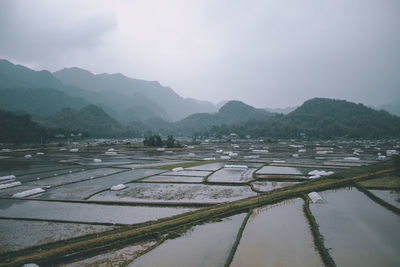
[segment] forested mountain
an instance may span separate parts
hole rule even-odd
[[[382,109],[394,115],[400,116],[400,99],[396,99],[398,100],[393,101],[390,103],[385,104],[378,107],[378,109]]]
[[[225,135],[233,132],[241,135],[264,136],[280,138],[294,138],[302,136],[318,138],[337,138],[341,137],[358,138],[369,138],[400,137],[400,118],[385,111],[377,111],[367,107],[362,104],[357,104],[342,100],[338,100],[319,98],[315,98],[305,102],[303,105],[287,115],[277,115],[270,118],[266,121],[252,120],[246,122],[233,125],[226,125],[212,128],[204,134],[209,135]]]
[[[72,97],[61,91],[55,89],[47,88],[22,89],[20,88],[10,88],[8,89],[0,89],[0,109],[22,112],[30,114],[36,119],[51,115],[65,107],[70,107],[76,109],[82,108],[84,106],[88,105],[88,102],[82,98]]]
[[[57,79],[48,71],[35,71],[26,67],[19,65],[15,65],[10,62],[6,60],[0,59],[0,89],[13,88],[62,88],[62,83]]]
[[[295,110],[298,107],[287,107],[285,108],[264,108],[266,111],[274,113],[278,113],[286,115],[287,114]]]
[[[57,111],[64,107],[78,108],[88,104],[94,104],[101,107],[108,113],[122,122],[143,121],[155,117],[159,117],[167,121],[180,119],[192,113],[215,111],[215,106],[210,102],[191,99],[185,99],[176,94],[171,88],[162,86],[157,82],[153,82],[129,78],[121,74],[103,74],[95,75],[85,70],[77,68],[64,69],[53,74],[47,71],[35,71],[26,67],[13,64],[6,60],[0,60],[0,89],[20,89],[14,95],[26,100],[32,97],[32,101],[21,101],[17,98],[12,98],[13,95],[9,92],[6,108],[18,106],[18,102],[23,103],[25,111],[30,112],[36,110],[36,96],[32,96],[33,92],[27,91],[33,89],[46,88],[48,91],[42,91],[44,97],[39,103],[44,106],[61,107]],[[66,100],[58,100],[49,89],[55,89],[63,92],[69,96],[63,96]],[[68,98],[81,99],[78,105]],[[46,99],[53,100],[45,103]],[[40,111],[40,116],[44,113]]]
[[[92,137],[112,137],[135,136],[137,133],[112,118],[100,107],[93,105],[89,105],[79,110],[75,110],[70,108],[65,108],[43,121],[44,125],[48,127],[60,129],[67,129],[73,132],[79,132],[88,134]]]
[[[0,142],[5,143],[38,143],[45,142],[53,136],[53,132],[40,125],[36,123],[31,121],[30,115],[17,115],[12,113],[8,111],[0,110]]]
[[[94,74],[86,70],[78,68],[68,68],[52,73],[66,85],[72,85],[87,90],[99,93],[103,93],[107,92],[111,94],[117,94],[133,101],[140,95],[139,103],[146,107],[159,117],[164,119],[179,120],[193,113],[202,112],[212,112],[217,110],[212,103],[205,101],[200,101],[188,98],[184,98],[175,93],[171,88],[163,86],[158,81],[148,81],[130,78],[119,73],[115,74]],[[165,111],[166,115],[159,114],[160,111]]]
[[[15,65],[5,60],[0,60],[0,108],[22,114],[31,114],[34,120],[54,129],[65,129],[69,131],[86,133],[93,137],[125,137],[142,136],[148,133],[159,133],[166,135],[188,136],[199,133],[206,135],[225,135],[234,132],[240,135],[263,136],[279,138],[294,138],[306,136],[312,138],[373,138],[400,137],[400,118],[385,111],[378,111],[362,105],[340,100],[317,98],[306,101],[303,105],[286,115],[269,112],[263,109],[257,109],[238,101],[225,102],[216,113],[204,113],[215,110],[215,106],[209,102],[181,98],[171,89],[158,83],[129,78],[121,74],[93,74],[88,71],[76,68],[64,69],[53,74],[47,71],[35,71],[19,65]],[[30,141],[37,140],[37,133],[43,138],[48,136],[49,131],[30,120],[30,116],[20,116],[2,111],[2,125],[9,128],[2,138],[6,141],[16,129],[23,129],[21,133],[14,135]],[[168,120],[182,118],[174,123]]]
[[[158,120],[154,120],[145,121],[144,123],[164,134],[189,135],[200,132],[205,131],[211,127],[217,125],[229,124],[246,121],[252,119],[261,120],[265,120],[272,116],[273,114],[262,109],[258,109],[239,101],[229,101],[220,108],[218,112],[214,114],[204,113],[199,113],[193,114],[175,123],[168,123]]]

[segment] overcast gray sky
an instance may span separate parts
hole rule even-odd
[[[113,73],[120,72],[130,77],[148,80],[157,80],[162,84],[170,87],[182,96],[217,102],[225,100],[236,99],[258,107],[282,107],[298,105],[311,97],[328,97],[378,105],[400,98],[400,0],[281,0],[277,1],[191,0],[91,1],[73,0],[0,0],[0,57],[37,69],[59,70],[64,67],[80,66],[95,73]]]

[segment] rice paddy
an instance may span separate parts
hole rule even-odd
[[[377,151],[396,148],[397,141],[309,141],[301,143],[305,151],[299,152],[298,146],[301,141],[283,141],[266,145],[255,140],[246,140],[237,145],[212,142],[170,152],[132,148],[116,145],[115,154],[105,154],[111,146],[82,144],[77,152],[50,147],[30,150],[31,158],[24,158],[28,151],[12,150],[0,151],[0,220],[2,238],[0,242],[0,266],[18,266],[28,262],[35,262],[41,266],[71,264],[75,266],[106,265],[153,266],[311,266],[395,266],[399,264],[398,207],[398,189],[393,167],[390,162],[377,162]],[[323,204],[309,204],[316,225],[303,212],[305,195],[312,191],[319,191],[323,199]],[[16,194],[39,188],[43,191],[20,198],[12,197]],[[358,160],[350,159],[355,146],[364,148]],[[378,200],[354,188],[334,190],[356,185],[374,195]],[[311,172],[332,171],[333,175],[312,177]],[[228,160],[217,160],[222,156],[233,151],[237,154]],[[332,262],[326,260],[323,252],[330,254]],[[323,237],[318,241],[314,238],[319,235]],[[1,185],[14,184],[9,188]]]

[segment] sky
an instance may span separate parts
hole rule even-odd
[[[72,0],[0,0],[0,58],[38,70],[44,69],[56,71],[66,67],[80,67],[95,73],[120,73],[133,78],[159,81],[162,85],[170,87],[181,96],[210,101],[214,103],[227,100],[240,100],[253,106],[274,108],[296,106],[313,97],[326,97],[340,99],[377,106],[400,98],[400,0],[287,0],[271,1],[251,0],[247,1],[231,0],[142,0],[138,1]]]

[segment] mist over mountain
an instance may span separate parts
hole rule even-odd
[[[278,113],[285,114],[285,115],[295,110],[298,107],[287,107],[285,108],[264,108],[266,111],[274,113]]]
[[[9,143],[15,143],[19,144],[24,143],[38,143],[45,142],[55,134],[50,130],[45,128],[37,123],[32,121],[30,115],[17,115],[13,113],[8,111],[0,110],[0,142]]]
[[[262,109],[258,109],[239,101],[229,101],[220,108],[218,112],[213,114],[205,113],[199,113],[193,114],[175,123],[168,123],[155,120],[145,121],[144,123],[152,128],[157,130],[162,133],[169,134],[186,135],[190,135],[204,131],[213,126],[236,123],[246,121],[253,119],[260,120],[265,120],[273,114]]]
[[[276,112],[255,108],[240,101],[229,101],[217,104],[221,106],[216,113],[216,107],[210,102],[181,97],[170,88],[162,86],[157,82],[153,82],[129,78],[121,74],[94,74],[86,70],[75,68],[64,69],[53,74],[47,71],[35,71],[23,66],[15,65],[5,60],[0,60],[0,109],[6,110],[21,114],[31,114],[26,117],[20,117],[16,114],[8,113],[1,118],[16,122],[10,124],[11,132],[15,131],[14,125],[22,125],[25,120],[26,132],[41,132],[42,136],[59,131],[69,131],[85,133],[92,137],[138,137],[153,133],[159,133],[163,135],[189,136],[196,135],[217,136],[228,135],[233,132],[241,136],[250,135],[254,137],[295,138],[303,137],[320,138],[383,138],[400,136],[400,118],[382,110],[378,111],[368,107],[343,100],[320,98],[310,99],[294,110],[289,112],[293,108],[277,109],[268,109]],[[395,113],[398,104],[394,103],[385,107]],[[31,117],[45,128],[31,121]],[[33,140],[28,133],[26,140]],[[57,130],[46,131],[47,127]],[[1,122],[5,125],[11,122]]]
[[[130,78],[119,73],[115,74],[94,74],[86,70],[78,68],[69,68],[55,72],[53,75],[67,85],[72,85],[87,90],[100,93],[106,92],[120,95],[134,102],[139,96],[139,102],[150,110],[154,106],[154,114],[164,119],[179,120],[193,113],[204,112],[212,112],[217,110],[211,102],[194,100],[189,98],[184,98],[175,93],[171,88],[163,86],[158,81],[148,81]],[[166,115],[159,114],[165,109]]]
[[[63,86],[61,82],[53,76],[50,72],[45,70],[39,71],[35,71],[24,66],[19,65],[15,65],[7,60],[0,59],[0,89],[11,88],[52,88],[57,89]]]
[[[13,88],[7,89],[0,89],[0,109],[11,111],[16,111],[30,114],[35,118],[40,118],[51,115],[65,107],[70,107],[76,109],[78,109],[89,104],[84,98],[72,97],[59,90],[48,88],[35,88],[31,89]]]
[[[156,117],[162,118],[167,121],[178,120],[195,112],[209,112],[216,111],[215,106],[210,102],[180,97],[171,88],[162,86],[157,82],[152,82],[129,78],[121,74],[103,74],[95,75],[86,70],[75,68],[64,69],[53,74],[47,71],[36,71],[20,65],[16,65],[6,60],[0,60],[0,89],[15,89],[20,90],[14,94],[7,91],[7,104],[0,107],[8,110],[15,111],[21,108],[27,112],[36,115],[47,115],[51,112],[59,111],[62,107],[80,108],[88,104],[94,104],[101,107],[108,113],[122,122],[141,121]],[[47,88],[47,92],[41,91],[42,100],[38,102],[35,93],[28,90]],[[53,106],[56,110],[48,108],[49,113],[41,110],[36,114],[37,106]],[[56,99],[57,94],[62,98]],[[61,91],[67,95],[60,95]],[[30,103],[25,99],[31,99]],[[51,90],[58,90],[57,93]]]
[[[56,129],[68,129],[69,131],[76,132],[85,133],[93,137],[117,137],[135,135],[128,128],[109,116],[102,108],[94,105],[89,105],[79,110],[75,110],[70,108],[64,108],[60,111],[44,120],[43,124],[48,127]]]
[[[205,133],[207,135],[227,135],[232,132],[240,135],[265,136],[279,138],[297,138],[301,137],[326,138],[375,138],[396,137],[400,136],[400,117],[395,116],[385,111],[377,111],[362,104],[357,104],[343,100],[338,100],[322,98],[314,98],[305,102],[299,107],[287,115],[278,115],[270,117],[267,121],[251,120],[246,122],[230,125],[215,126]]]
[[[400,99],[398,99],[396,100],[391,102],[377,107],[377,109],[382,109],[394,115],[400,116]]]

